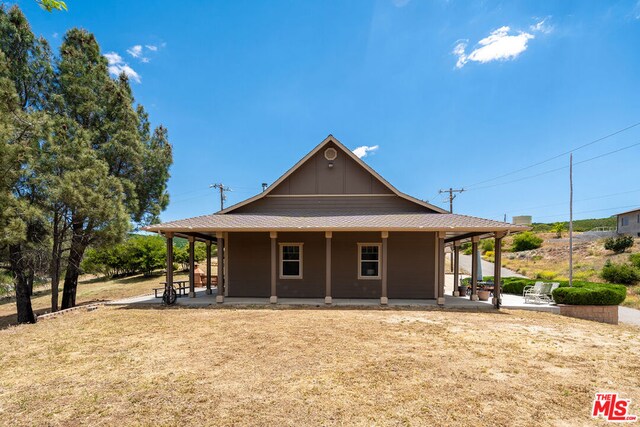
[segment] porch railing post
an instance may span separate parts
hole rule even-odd
[[[460,294],[458,288],[459,284],[459,271],[460,249],[460,241],[456,241],[452,244],[454,245],[453,249],[453,272],[454,276],[453,285],[453,296],[458,297]]]
[[[211,248],[212,244],[210,240],[209,239],[206,243],[206,256],[207,260],[206,269],[206,292],[207,296],[212,294],[211,285]]]
[[[382,281],[381,286],[381,297],[380,301],[381,305],[388,305],[388,277],[387,270],[388,248],[388,239],[389,233],[386,231],[381,232],[381,233],[382,244],[381,265],[381,277]]]
[[[218,303],[224,303],[224,286],[223,263],[223,233],[219,232],[216,233],[217,243],[217,277],[218,277],[216,301]]]
[[[438,246],[437,244],[438,251],[437,258],[438,256],[438,288],[437,305],[444,305],[445,303],[444,286],[445,288],[445,242],[446,232],[438,232]]]
[[[471,293],[470,300],[474,301],[478,300],[477,290],[478,276],[478,247],[479,237],[475,236],[472,239],[472,269],[471,280],[472,288]]]
[[[325,240],[326,250],[325,261],[326,259],[325,266],[325,304],[332,304],[332,291],[331,287],[332,271],[332,253],[331,255],[332,247],[332,231],[325,231]]]
[[[189,237],[188,241],[189,241],[188,251],[189,253],[189,298],[195,298],[195,241],[195,237]]]

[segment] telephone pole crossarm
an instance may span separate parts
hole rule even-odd
[[[445,193],[449,193],[449,203],[450,207],[449,212],[453,214],[453,200],[458,196],[453,193],[461,193],[465,191],[464,188],[456,189],[454,189],[450,187],[449,189],[442,190],[439,190],[439,194]]]

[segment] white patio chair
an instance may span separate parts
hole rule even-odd
[[[527,286],[523,291],[523,295],[526,303],[543,304],[548,304],[554,301],[551,296],[552,287],[557,284],[559,287],[559,283],[543,282],[537,282],[532,286]]]

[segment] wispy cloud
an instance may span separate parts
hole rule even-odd
[[[452,52],[457,57],[456,68],[461,68],[470,61],[484,63],[495,61],[504,61],[516,59],[521,54],[527,50],[529,41],[535,38],[535,33],[548,34],[552,32],[554,28],[549,22],[552,17],[547,17],[543,19],[536,19],[535,23],[529,26],[529,32],[523,31],[514,31],[508,26],[501,27],[493,31],[486,37],[477,42],[473,50],[469,53],[465,53],[470,40],[461,40],[457,41]]]
[[[141,57],[143,48],[141,45],[135,45],[128,49],[127,48],[127,53],[129,53],[132,57],[137,58]]]
[[[118,53],[114,52],[110,52],[104,54],[104,55],[108,62],[108,70],[111,75],[117,76],[124,72],[129,78],[137,83],[141,83],[141,78],[139,74],[128,65]]]
[[[375,146],[360,146],[356,148],[352,151],[358,158],[363,158],[367,156],[368,154],[372,154],[376,151],[377,151],[379,147],[378,145],[373,145]]]
[[[539,32],[544,34],[548,34],[552,32],[554,28],[549,22],[548,22],[550,18],[548,17],[537,22],[529,27],[532,32]]]
[[[151,51],[155,51],[154,52],[158,50],[158,47],[155,45],[145,45],[146,48]]]

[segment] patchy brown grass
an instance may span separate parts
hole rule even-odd
[[[599,324],[549,314],[506,310],[499,313],[466,313],[446,311],[305,309],[130,309],[105,307],[91,312],[76,312],[34,324],[0,330],[0,423],[7,425],[354,425],[580,425],[592,422],[589,414],[594,393],[605,390],[616,391],[633,400],[631,413],[640,414],[638,379],[640,375],[640,341],[637,328]]]
[[[160,287],[160,282],[164,281],[164,276],[158,275],[148,277],[138,275],[125,278],[111,279],[88,276],[79,281],[76,298],[77,305],[84,305],[97,302],[108,301],[145,294],[151,293],[153,288]],[[35,292],[32,298],[32,306],[35,313],[39,315],[50,312],[51,304],[51,295],[50,288],[46,287]],[[0,328],[17,323],[15,298],[0,300]],[[177,281],[187,279],[187,274],[181,273],[176,276]],[[62,283],[60,289],[60,301],[62,296]]]

